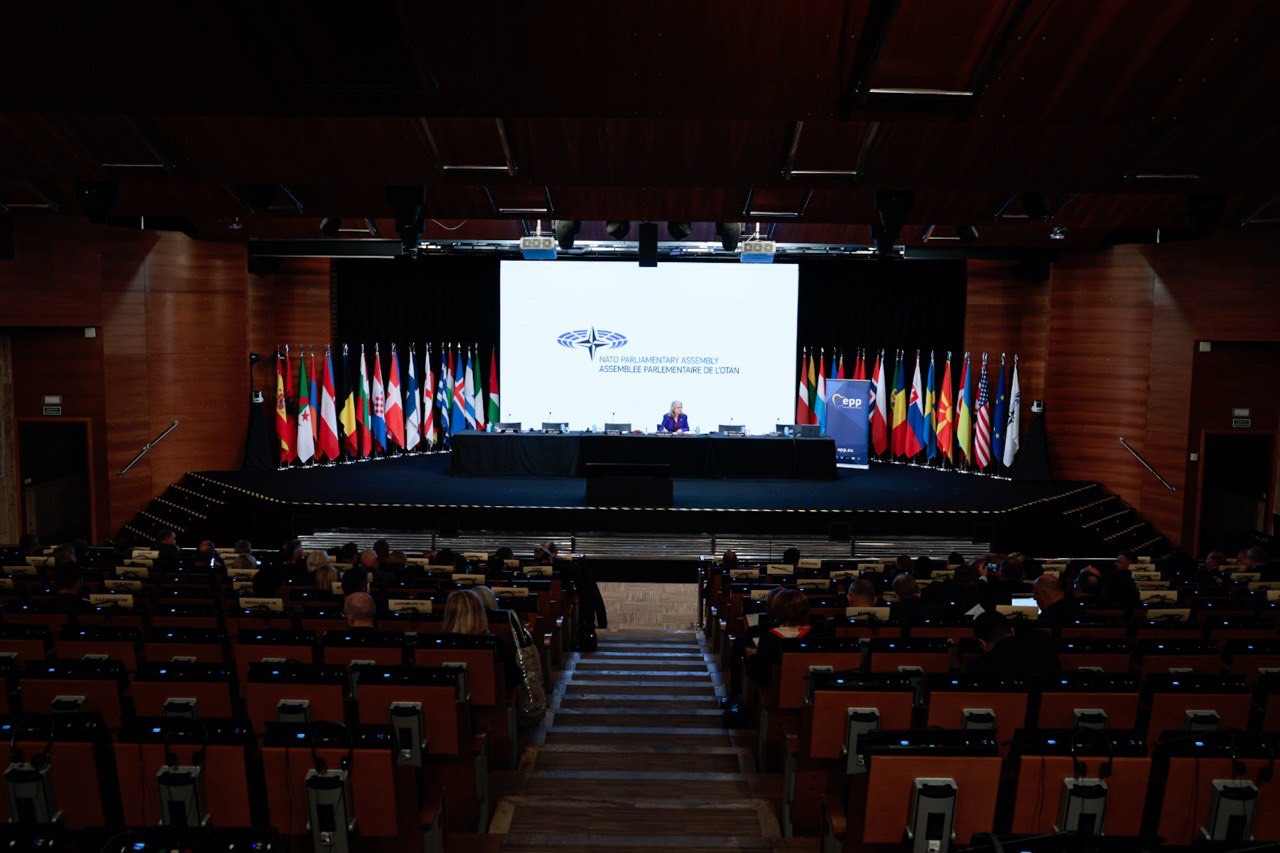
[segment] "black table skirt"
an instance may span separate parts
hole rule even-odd
[[[546,435],[534,433],[502,434],[463,431],[452,436],[452,474],[463,476],[583,476],[585,463],[652,463],[669,465],[671,477],[716,478],[831,479],[835,476],[835,443],[831,438],[737,437],[677,435],[618,435],[584,434]]]

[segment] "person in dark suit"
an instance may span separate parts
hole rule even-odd
[[[974,619],[973,634],[984,652],[967,666],[967,672],[984,675],[1015,676],[1035,676],[1059,671],[1060,665],[1051,638],[1043,632],[1033,630],[1020,637],[1015,638],[1008,620],[1002,615],[992,610],[983,612]]]
[[[1041,575],[1032,585],[1032,594],[1040,610],[1039,623],[1055,631],[1071,623],[1083,613],[1083,608],[1077,600],[1066,595],[1059,579],[1051,575]]]
[[[688,433],[689,427],[687,417],[683,412],[682,402],[677,400],[672,402],[670,411],[664,415],[659,430],[660,432],[675,433]]]

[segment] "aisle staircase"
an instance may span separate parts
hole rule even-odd
[[[1070,505],[1065,505],[1060,514],[1061,524],[1075,535],[1071,537],[1071,553],[1082,554],[1114,555],[1124,550],[1130,550],[1140,555],[1148,555],[1158,561],[1173,552],[1173,545],[1133,507],[1100,483],[1094,483],[1089,489],[1073,494]]]
[[[519,787],[496,806],[488,837],[459,849],[515,851],[580,851],[660,849],[707,851],[730,849],[767,851],[818,850],[818,839],[781,839],[775,806],[778,778],[754,774],[749,750],[737,740],[753,732],[732,732],[721,727],[716,667],[693,631],[667,632],[618,631],[601,635],[598,652],[574,656],[553,695],[543,742],[530,747],[523,755]]]

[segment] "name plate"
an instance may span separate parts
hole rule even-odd
[[[797,579],[797,587],[802,590],[823,590],[828,588],[830,584],[829,579],[819,578],[814,578],[810,579]]]
[[[551,577],[553,573],[553,567],[544,565],[540,566],[531,565],[526,567],[522,571],[524,575],[531,577]],[[511,561],[504,561],[506,565],[511,568],[519,567],[519,560],[513,560]]]
[[[832,582],[853,580],[859,577],[859,572],[854,570],[838,570],[830,573],[829,578]]]
[[[0,578],[0,589],[5,590],[15,590],[14,579],[5,577],[7,578]]]
[[[476,552],[462,552],[463,558],[470,561],[487,561],[488,557],[488,554],[481,552]]]
[[[24,559],[27,565],[35,567],[46,567],[55,565],[52,557],[43,557],[29,556]]]
[[[159,557],[159,553],[158,549],[142,549],[136,548],[131,551],[131,557],[153,560]]]
[[[996,607],[997,612],[1007,617],[1030,620],[1036,620],[1039,614],[1039,610],[1037,606],[1031,605],[1005,605],[1001,604]]]
[[[99,607],[122,608],[132,608],[134,604],[134,599],[133,595],[125,593],[98,593],[89,595],[90,603]]]
[[[244,597],[240,599],[240,607],[244,610],[251,610],[273,612],[283,612],[283,600],[279,598]]]
[[[38,572],[37,568],[33,565],[9,565],[3,567],[4,573],[10,576],[36,576]]]
[[[809,569],[817,569],[822,567],[822,560],[815,558],[805,558],[798,561],[797,566],[798,568]]]
[[[1169,607],[1176,606],[1178,601],[1178,596],[1176,591],[1168,590],[1139,590],[1139,597],[1142,603],[1149,607]]]
[[[483,585],[485,582],[485,574],[454,573],[453,580],[460,584],[471,586],[478,585]]]
[[[1131,571],[1130,573],[1133,580],[1138,581],[1158,581],[1163,579],[1159,571]]]
[[[1262,580],[1262,574],[1259,572],[1235,572],[1230,576],[1232,581],[1255,582]]]
[[[330,589],[331,594],[336,595],[343,595],[343,590],[341,581],[332,581]]]
[[[426,614],[432,612],[433,604],[430,600],[406,599],[388,599],[388,611],[396,613],[411,613]]]
[[[529,595],[529,589],[525,587],[493,587],[493,591],[496,597],[504,597],[527,598]]]
[[[104,581],[104,587],[112,592],[125,592],[130,593],[142,591],[143,584],[141,580],[123,579],[108,579]]]
[[[505,569],[518,570],[520,567],[520,561],[517,559],[503,559],[503,566]],[[550,571],[550,567],[538,567],[541,568],[546,568],[549,575]]]
[[[1147,621],[1153,621],[1157,619],[1161,621],[1173,621],[1184,622],[1190,619],[1191,612],[1190,608],[1162,607],[1158,606],[1151,609],[1147,617]]]
[[[452,574],[456,568],[452,565],[436,564],[427,564],[426,569],[429,573],[448,574]]]
[[[1142,580],[1134,582],[1137,589],[1142,591],[1159,590],[1168,590],[1171,582],[1162,580]]]
[[[744,579],[748,580],[758,578],[760,572],[756,569],[745,568],[747,569],[729,569],[729,575],[732,580]]]
[[[766,567],[766,574],[774,576],[792,576],[794,573],[794,568],[790,564],[780,563],[769,563]]]
[[[890,612],[890,607],[847,607],[845,611],[845,616],[850,619],[860,621],[888,621]]]
[[[763,600],[768,597],[768,596],[771,591],[770,589],[754,589],[750,591],[750,599],[754,601]]]
[[[149,568],[154,565],[154,560],[147,558],[133,557],[125,561],[124,567],[134,567]]]
[[[1253,581],[1248,583],[1248,588],[1251,590],[1257,589],[1270,590],[1280,590],[1280,582],[1274,581]]]
[[[258,573],[259,569],[239,568],[229,568],[226,570],[229,578],[233,580],[242,579],[252,579]]]
[[[148,567],[133,565],[127,565],[116,568],[116,573],[119,578],[133,580],[141,580],[149,577],[150,571]]]
[[[1267,595],[1267,601],[1280,601],[1280,589],[1272,588],[1266,589]]]

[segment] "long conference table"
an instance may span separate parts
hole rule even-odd
[[[504,476],[581,477],[587,475],[587,464],[640,464],[669,466],[669,477],[698,478],[831,479],[836,476],[835,443],[831,437],[798,438],[774,436],[666,435],[644,434],[607,435],[596,433],[492,433],[465,430],[452,435],[452,474],[462,476]]]

